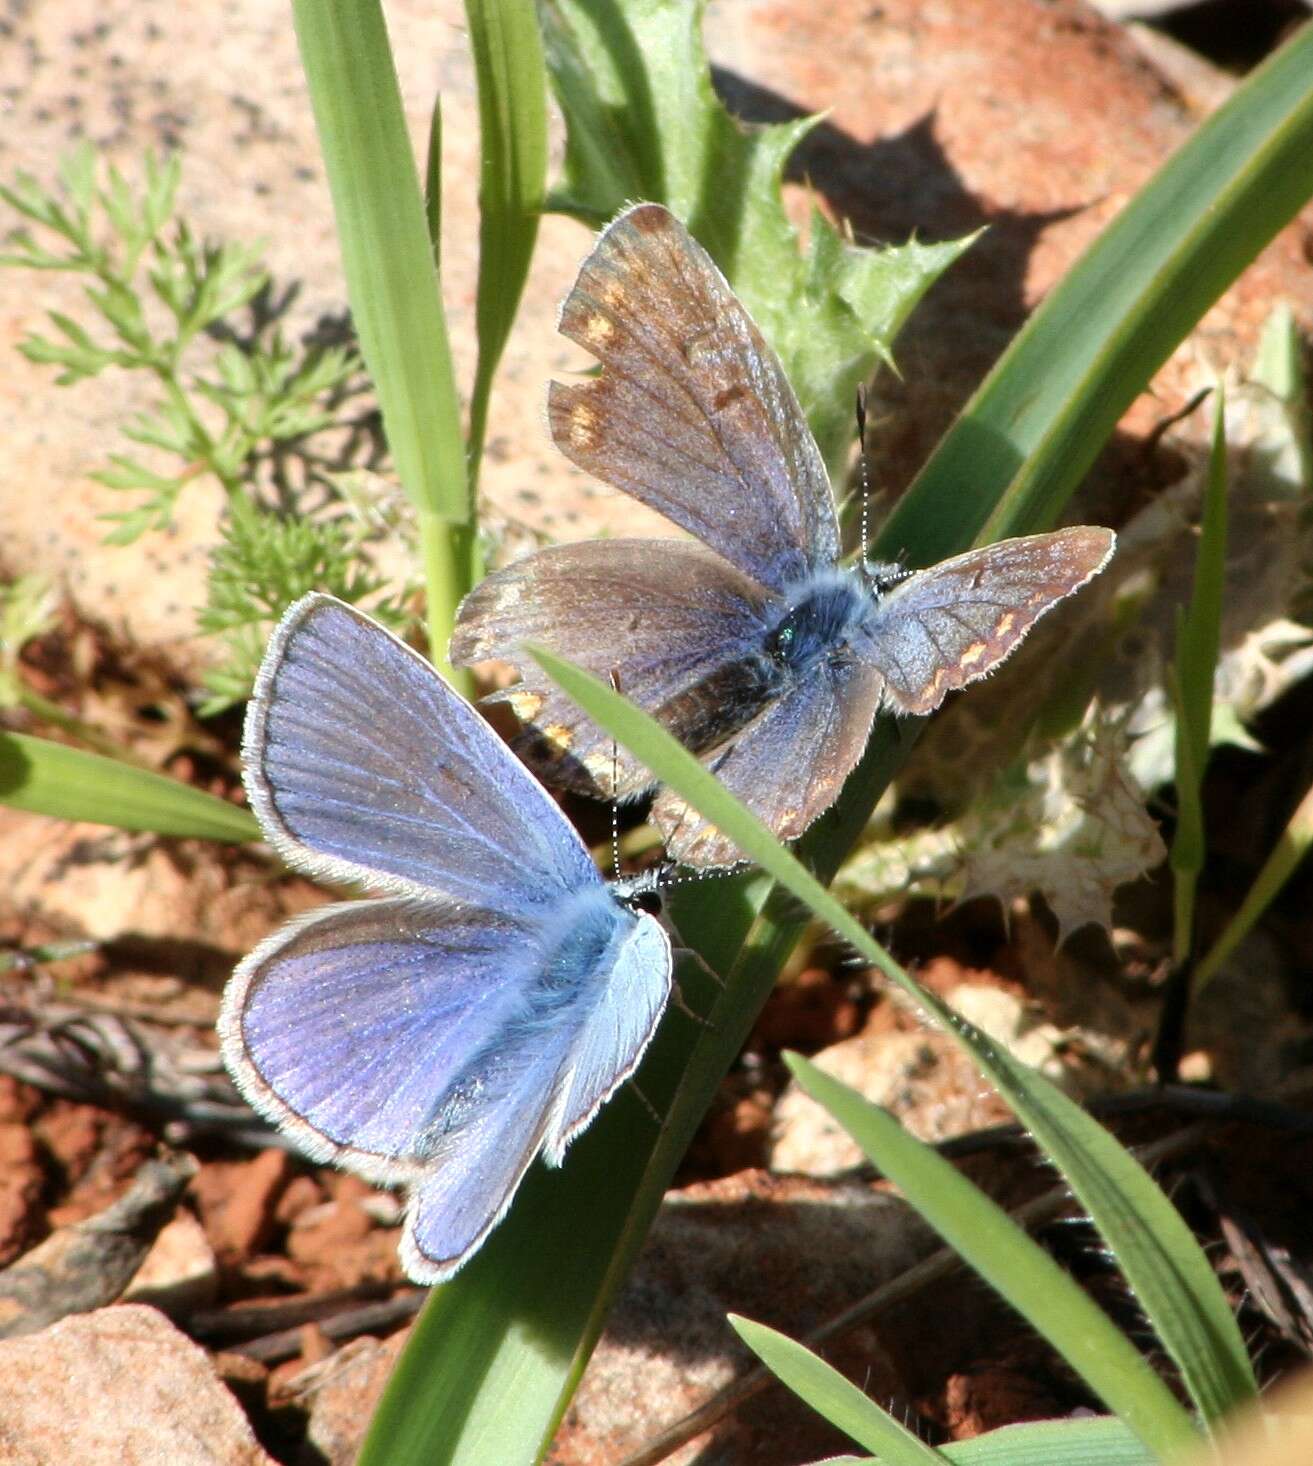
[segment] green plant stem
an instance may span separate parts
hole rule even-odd
[[[1196,996],[1210,982],[1274,899],[1306,854],[1313,841],[1313,786],[1306,793],[1235,914],[1212,947],[1196,967],[1193,976],[1193,991]]]
[[[153,766],[126,747],[118,744],[95,728],[51,701],[25,687],[19,687],[18,702],[35,718],[72,736],[92,750],[109,758],[153,772],[158,772]]]
[[[424,509],[417,509],[420,547],[426,587],[426,625],[429,643],[429,656],[442,675],[466,697],[474,696],[475,684],[468,669],[452,667],[446,656],[454,625],[455,613],[465,588],[478,580],[481,567],[477,532],[473,524],[451,522]]]
[[[1193,945],[1197,872],[1177,870],[1173,871],[1173,966],[1179,968],[1188,961]]]
[[[373,380],[398,478],[417,512],[427,589],[431,651],[442,671],[455,607],[469,587],[476,556],[473,506],[459,400],[429,226],[382,11],[378,0],[294,0],[292,12],[333,203],[347,289],[363,358]]]

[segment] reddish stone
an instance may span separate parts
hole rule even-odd
[[[216,1162],[205,1165],[191,1187],[203,1225],[221,1264],[228,1265],[251,1256],[266,1242],[274,1226],[276,1205],[290,1177],[293,1161],[286,1150],[271,1147],[249,1161],[232,1163]]]
[[[35,1241],[41,1226],[40,1204],[45,1178],[37,1145],[29,1129],[24,1124],[0,1122],[0,1266],[6,1266]]]
[[[7,1123],[13,1122],[26,1123],[40,1110],[44,1098],[37,1089],[7,1074],[0,1074],[0,1122]]]

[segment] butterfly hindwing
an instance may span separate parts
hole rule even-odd
[[[633,702],[655,716],[726,663],[758,649],[766,633],[766,592],[722,558],[691,540],[595,540],[548,548],[518,561],[485,579],[460,605],[450,657],[457,665],[497,657],[514,663],[523,680],[505,698],[528,728],[516,745],[549,782],[589,794],[630,793],[650,782],[650,775],[550,682],[523,649],[523,643],[540,644],[617,686]]]
[[[1009,656],[1039,618],[1097,574],[1111,556],[1114,537],[1106,528],[1083,526],[995,543],[950,559],[910,576],[884,595],[868,623],[868,632],[859,651],[883,673],[886,700],[903,713],[926,714],[937,708],[947,694],[990,672]]]
[[[599,992],[589,1020],[571,1051],[543,1154],[549,1164],[560,1164],[566,1146],[589,1123],[622,1081],[636,1068],[669,997],[672,982],[671,945],[655,921],[639,925]]]
[[[219,1027],[226,1062],[248,1100],[318,1160],[340,1161],[380,1182],[412,1181],[424,1171],[416,1139],[437,1111],[464,1062],[495,1036],[507,1013],[526,1003],[528,988],[526,928],[485,911],[406,897],[325,907],[285,927],[243,960],[225,992]]]
[[[559,329],[604,364],[600,377],[582,384],[552,384],[548,415],[556,444],[577,465],[662,513],[763,585],[777,590],[819,566],[832,564],[839,551],[839,533],[828,478],[813,436],[780,363],[706,252],[666,209],[642,203],[624,212],[602,233],[564,304]]]
[[[851,660],[840,668],[819,668],[771,706],[710,766],[719,780],[782,839],[796,839],[835,798],[865,747],[882,693],[882,678],[874,668]],[[699,869],[730,865],[742,858],[734,845],[672,791],[663,788],[653,805],[653,817],[661,829],[672,858]]]

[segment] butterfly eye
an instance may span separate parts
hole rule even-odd
[[[655,917],[661,914],[664,904],[660,892],[654,888],[650,888],[633,893],[626,904],[636,911]]]
[[[768,652],[775,659],[787,658],[797,636],[797,627],[795,618],[791,615],[780,624],[771,635],[768,644]]]

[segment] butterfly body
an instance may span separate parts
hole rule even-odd
[[[657,707],[655,715],[690,751],[703,756],[731,742],[757,719],[763,711],[812,677],[825,677],[841,689],[868,638],[864,629],[874,609],[875,587],[858,571],[835,570],[818,572],[767,606],[758,647],[723,665]]]
[[[878,708],[919,715],[1007,659],[1038,618],[1097,574],[1113,552],[1112,532],[1086,525],[989,545],[920,570],[873,563],[841,566],[839,522],[819,449],[779,362],[711,259],[671,214],[658,205],[640,204],[621,214],[601,235],[561,310],[561,330],[602,362],[601,374],[583,383],[552,384],[547,410],[555,443],[575,464],[660,512],[694,539],[594,541],[545,549],[488,577],[460,606],[450,657],[459,664],[496,657],[516,664],[522,683],[504,695],[526,727],[516,746],[549,780],[587,793],[628,796],[650,784],[650,776],[547,682],[522,646],[535,641],[609,679],[696,754],[782,838],[795,838],[832,802],[866,745]],[[652,809],[672,857],[703,868],[735,863],[738,851],[669,790],[661,790]]]
[[[329,906],[287,924],[242,960],[225,990],[219,1025],[223,1058],[244,1096],[312,1157],[410,1192],[401,1249],[406,1270],[417,1282],[439,1282],[461,1267],[503,1215],[534,1156],[559,1165],[568,1145],[637,1066],[665,1007],[671,987],[671,944],[653,911],[659,903],[644,881],[606,883],[562,813],[481,718],[416,653],[353,608],[314,594],[291,607],[270,641],[248,716],[245,749],[248,794],[268,839],[290,864],[317,878],[359,882],[382,898]]]

